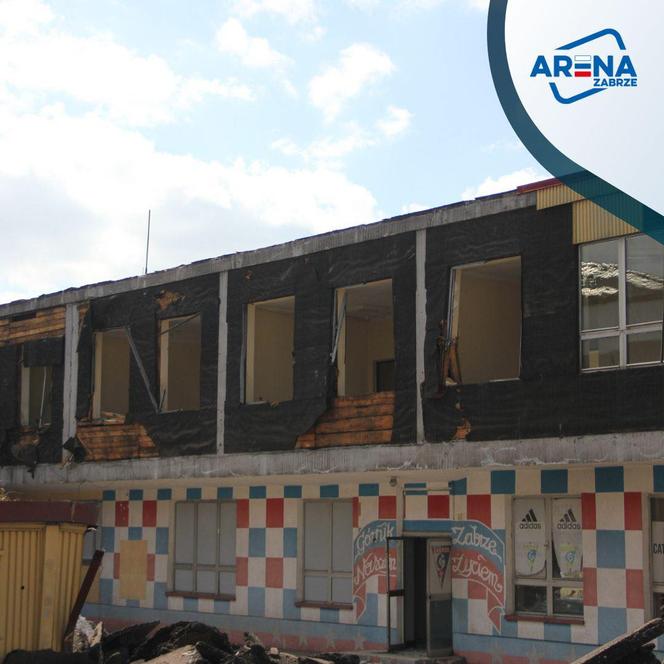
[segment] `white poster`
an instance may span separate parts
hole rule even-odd
[[[664,583],[664,522],[660,521],[652,521],[652,561],[653,583]]]
[[[580,499],[557,499],[553,501],[552,514],[553,544],[561,579],[581,579],[582,571],[582,540],[581,503]]]
[[[544,500],[536,498],[514,500],[515,563],[516,576],[525,577],[541,576],[545,569],[546,563],[546,543],[545,510]]]

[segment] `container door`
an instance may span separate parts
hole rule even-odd
[[[427,545],[427,656],[434,657],[452,654],[452,599],[451,576],[451,539],[447,538],[428,539]]]

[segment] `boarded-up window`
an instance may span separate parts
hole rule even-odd
[[[114,415],[125,415],[129,409],[129,383],[130,349],[126,332],[123,328],[95,332],[95,347],[93,417],[98,418],[103,418]]]
[[[234,595],[236,582],[235,571],[236,547],[236,504],[232,501],[193,501],[176,503],[174,574],[173,573],[173,588],[176,592],[218,595]]]
[[[380,391],[394,391],[394,350],[392,280],[384,280],[337,289],[336,294],[337,305],[333,355],[336,360],[338,371],[338,395],[343,396],[357,396]]]
[[[200,373],[201,351],[201,320],[199,315],[189,317],[168,319],[160,321],[160,387],[161,409],[166,411],[185,410],[195,410],[200,408]]]
[[[348,501],[311,501],[304,504],[304,548],[303,597],[305,601],[324,603],[340,603],[347,604],[352,602],[352,503]]]
[[[39,366],[27,367],[23,366],[21,373],[21,425],[32,427],[42,427],[51,423],[52,413],[52,366]]]
[[[290,296],[272,300],[248,304],[246,312],[246,373],[245,402],[277,402],[291,400],[293,396],[294,313],[295,298]]]
[[[481,383],[495,380],[519,378],[520,368],[521,324],[521,261],[519,256],[471,265],[456,267],[452,269],[450,326],[452,338],[457,340],[458,355],[461,380],[465,383]]]

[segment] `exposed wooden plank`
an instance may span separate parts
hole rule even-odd
[[[338,397],[335,399],[333,404],[335,408],[341,407],[366,406],[382,403],[394,403],[395,395],[393,391],[388,392],[381,392],[367,395],[348,397]]]
[[[139,424],[85,424],[78,425],[77,436],[86,450],[87,454],[86,461],[120,460],[120,459],[153,457],[158,455],[157,448],[143,426]]]
[[[393,428],[393,418],[390,414],[385,416],[371,417],[359,417],[320,423],[316,425],[315,432],[317,437],[321,434],[337,433],[355,431],[365,431],[390,430]]]
[[[368,417],[386,415],[392,415],[394,411],[394,403],[386,402],[364,406],[351,406],[334,408],[326,412],[319,418],[319,422],[327,422],[342,419],[346,419],[360,417]]]
[[[375,444],[390,443],[392,435],[392,430],[384,430],[382,431],[366,431],[342,433],[320,434],[316,434],[316,447]]]

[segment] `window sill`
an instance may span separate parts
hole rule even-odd
[[[164,594],[168,597],[179,597],[193,599],[208,599],[222,601],[236,601],[236,595],[226,594],[205,593],[176,591],[168,591]]]
[[[296,601],[295,606],[299,608],[312,608],[331,609],[335,609],[344,611],[353,610],[353,604],[351,603],[320,602],[301,600],[303,601]]]
[[[523,614],[514,613],[514,614],[505,615],[505,620],[509,622],[516,622],[520,621],[525,622],[535,622],[549,624],[572,625],[584,625],[585,623],[583,618],[556,616],[545,615]]]

